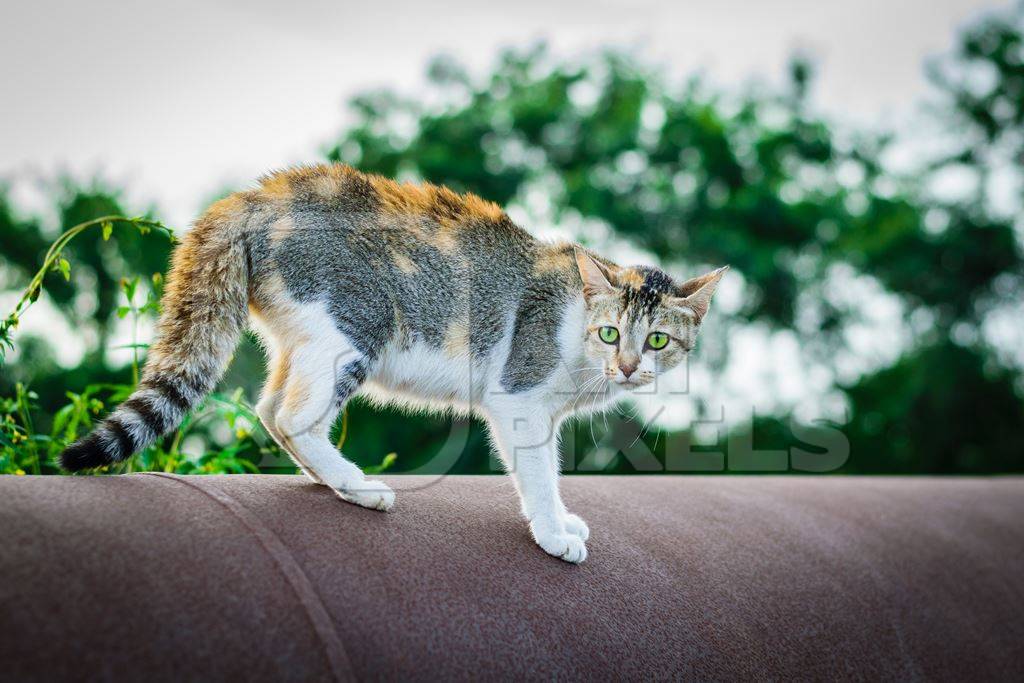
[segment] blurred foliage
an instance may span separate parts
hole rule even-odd
[[[151,285],[143,296],[139,276],[120,278],[119,291],[124,303],[113,310],[116,318],[130,321],[132,342],[126,345],[131,354],[131,382],[120,384],[91,384],[79,393],[66,390],[63,399],[69,401],[51,413],[47,411],[40,415],[40,395],[20,382],[14,384],[12,397],[0,399],[0,474],[42,474],[58,472],[57,457],[64,447],[89,431],[95,417],[101,414],[107,405],[115,405],[129,397],[139,379],[141,359],[148,345],[138,341],[138,326],[142,317],[159,315],[159,297],[164,276],[156,272],[150,279]],[[210,395],[197,410],[189,415],[175,432],[127,462],[104,470],[127,472],[139,470],[187,473],[227,473],[258,472],[259,451],[252,458],[254,426],[259,424],[239,389],[228,397],[215,393]],[[0,363],[8,349],[14,350],[12,336],[22,317],[40,297],[44,279],[53,272],[61,277],[47,279],[47,292],[61,292],[68,288],[77,274],[64,249],[73,241],[86,245],[80,250],[87,255],[97,255],[94,234],[104,243],[109,242],[117,225],[127,224],[135,230],[122,232],[138,238],[155,229],[165,233],[173,244],[173,233],[157,222],[143,218],[128,219],[117,215],[105,214],[69,227],[47,248],[42,263],[10,315],[2,321],[0,329]],[[206,448],[198,457],[189,457],[181,451],[181,444],[210,413],[219,417],[233,433],[229,444],[221,448]],[[62,212],[62,219],[73,216],[85,205],[100,214],[118,207],[107,197],[86,194],[72,198],[70,211]],[[107,273],[102,261],[84,259],[80,256],[74,261],[91,265],[92,274]]]
[[[386,90],[353,98],[354,123],[325,149],[326,157],[390,176],[427,179],[513,206],[533,221],[569,226],[578,238],[610,251],[627,242],[681,275],[728,262],[743,286],[739,308],[715,318],[724,338],[748,325],[794,337],[809,360],[827,368],[849,348],[849,330],[864,321],[870,301],[849,303],[828,293],[845,286],[838,272],[869,281],[900,308],[910,338],[900,356],[849,380],[834,380],[849,417],[843,424],[803,423],[790,414],[764,415],[736,428],[686,462],[715,464],[718,451],[738,462],[735,445],[800,452],[809,472],[837,427],[848,440],[850,455],[839,471],[874,473],[986,473],[1024,470],[1024,405],[1020,369],[1003,363],[981,330],[988,314],[1020,301],[1024,278],[1020,236],[1007,212],[995,210],[991,196],[994,179],[1019,171],[1024,155],[1024,11],[1019,7],[982,18],[958,37],[952,52],[929,67],[937,95],[929,120],[946,127],[942,151],[897,174],[885,160],[899,140],[890,134],[853,131],[831,124],[808,104],[815,70],[808,61],[793,61],[784,88],[726,93],[697,78],[680,83],[618,52],[571,63],[555,59],[543,46],[503,52],[491,71],[480,77],[448,57],[434,60],[428,68],[430,97],[410,98]],[[62,409],[84,424],[100,411],[91,393],[71,394],[66,389],[108,383],[131,386],[133,370],[111,362],[122,280],[164,270],[167,244],[125,231],[113,244],[94,233],[77,240],[67,256],[71,278],[49,277],[45,293],[87,344],[79,365],[65,369],[54,360],[53,341],[21,336],[18,359],[0,377],[8,423],[30,434],[21,404],[36,402],[50,441],[62,441]],[[336,432],[349,454],[366,467],[387,452],[397,471],[494,472],[485,435],[477,422],[395,414],[354,402]],[[579,471],[627,472],[671,467],[673,448],[696,439],[689,431],[660,434],[618,414],[568,427],[567,467]],[[0,284],[11,290],[37,269],[53,236],[39,219],[18,216],[0,191]],[[244,421],[245,438],[216,440],[215,430],[187,425],[209,455],[266,464],[271,453],[241,394],[223,392],[210,400]],[[61,228],[122,210],[118,193],[102,186],[78,187],[66,180],[55,196]],[[259,349],[247,338],[222,386],[242,386],[252,396],[263,374]],[[178,437],[170,437],[132,466],[166,468]],[[937,180],[952,173],[968,179],[969,192],[953,199],[932,190]],[[705,345],[700,362],[724,368],[726,352]],[[633,442],[643,445],[639,456],[623,454]],[[32,457],[4,469],[32,467]],[[1019,212],[1020,182],[1013,189]],[[104,405],[119,391],[107,389]],[[195,454],[186,466],[201,468]]]
[[[58,456],[65,446],[89,432],[95,417],[128,398],[137,386],[147,344],[138,340],[138,329],[141,318],[159,316],[163,276],[155,272],[150,279],[150,287],[142,294],[140,276],[122,278],[118,286],[124,303],[115,308],[116,318],[130,322],[132,343],[122,346],[131,352],[130,383],[89,385],[81,393],[65,392],[66,403],[51,413],[40,414],[40,395],[20,382],[14,383],[13,396],[0,398],[0,473],[17,475],[59,473]],[[155,471],[196,474],[260,472],[259,464],[283,460],[285,470],[293,470],[287,458],[266,434],[253,409],[244,398],[244,390],[239,388],[229,394],[214,392],[186,417],[175,431],[126,462],[103,468],[103,472]],[[66,284],[72,281],[73,268],[64,254],[65,247],[80,236],[98,232],[103,243],[109,241],[116,225],[125,224],[135,228],[131,235],[146,235],[154,229],[162,231],[173,241],[173,233],[159,223],[143,218],[128,219],[115,215],[105,215],[68,228],[49,248],[40,268],[0,330],[0,350],[13,349],[12,335],[25,312],[40,298],[42,282],[48,273],[58,273]],[[224,444],[218,445],[209,438],[211,422],[229,434]],[[197,454],[189,455],[181,449],[191,437],[199,437],[201,448]],[[396,456],[392,453],[367,471],[381,471],[391,466]]]

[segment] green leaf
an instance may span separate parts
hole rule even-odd
[[[126,278],[122,278],[122,288],[126,295],[129,301],[133,300],[134,298],[139,281],[138,276],[130,279]]]
[[[131,312],[131,308],[128,306],[119,306],[116,312],[119,318],[123,319]]]
[[[102,235],[102,239],[105,241],[109,240],[113,230],[113,224],[109,221],[105,221],[101,226]]]
[[[391,467],[391,465],[397,460],[397,454],[393,452],[385,455],[380,464],[366,467],[364,471],[368,474],[378,474]]]
[[[243,459],[239,460],[243,468],[243,469],[255,474],[259,474],[260,470],[258,466],[250,461]]]
[[[64,406],[55,413],[53,423],[51,429],[51,434],[56,435],[62,432],[67,424],[72,412],[76,409],[73,403]]]

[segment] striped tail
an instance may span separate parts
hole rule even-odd
[[[243,231],[246,211],[243,201],[233,195],[215,204],[200,218],[175,251],[162,303],[163,311],[157,327],[157,340],[150,348],[141,380],[135,392],[88,435],[67,447],[59,457],[65,470],[74,471],[99,467],[123,461],[177,427],[188,413],[213,389],[228,364],[247,320],[248,288],[248,258]]]

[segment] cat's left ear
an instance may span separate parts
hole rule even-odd
[[[678,296],[669,300],[672,306],[688,308],[694,312],[697,324],[701,321],[708,311],[712,297],[721,279],[728,270],[730,266],[724,266],[701,276],[688,280],[677,287]]]
[[[615,290],[613,284],[614,276],[606,266],[595,259],[582,249],[574,248],[575,257],[583,284],[584,294],[588,300],[595,296],[614,294]]]

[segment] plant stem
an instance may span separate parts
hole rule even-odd
[[[40,268],[33,277],[9,316],[0,322],[0,363],[4,357],[4,343],[10,343],[7,334],[17,323],[19,317],[31,305],[41,292],[43,279],[60,257],[63,249],[71,240],[87,229],[108,224],[126,223],[142,231],[157,230],[165,233],[173,243],[174,239],[173,231],[157,221],[139,217],[133,218],[117,215],[109,215],[87,221],[71,227],[59,236],[50,247]]]
[[[139,381],[139,362],[137,337],[138,317],[138,310],[135,306],[134,301],[130,301],[129,304],[131,306],[132,320],[132,380],[133,386],[137,386]]]
[[[33,474],[41,474],[41,465],[38,448],[33,438],[35,433],[28,403],[28,389],[18,382],[16,389],[16,395],[19,415],[25,428],[27,440],[26,444],[32,455],[32,470]]]
[[[347,437],[348,425],[348,419],[347,406],[345,406],[342,411],[342,422],[339,437],[336,443],[336,449],[340,451]]]

